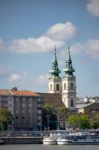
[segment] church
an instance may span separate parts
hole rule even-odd
[[[49,104],[47,105],[52,106],[59,111],[61,108],[65,108],[63,109],[68,110],[74,113],[75,112],[77,112],[76,105],[76,77],[74,75],[75,69],[73,68],[71,56],[70,52],[70,48],[68,46],[68,52],[67,59],[66,59],[63,71],[64,73],[63,77],[60,76],[60,74],[61,72],[59,68],[58,63],[56,52],[56,47],[54,50],[54,55],[51,68],[49,72],[50,74],[48,80],[48,93],[37,93],[41,95],[42,99],[42,105],[44,105]],[[66,121],[65,121],[67,114],[68,113],[64,112],[64,115],[59,112],[58,112],[57,113],[58,125],[60,129],[65,129],[67,125],[66,126]],[[50,127],[51,129],[51,125],[50,123]],[[48,123],[48,120],[47,121]]]
[[[61,95],[61,99],[63,103],[66,107],[67,108],[70,110],[75,110],[76,108],[76,77],[74,75],[75,69],[73,68],[71,56],[70,52],[70,48],[68,46],[68,54],[67,58],[66,63],[63,70],[64,72],[64,76],[62,77],[61,78],[59,74],[61,73],[61,72],[58,66],[58,62],[56,54],[56,47],[54,50],[54,58],[52,64],[51,70],[49,71],[50,75],[49,79],[48,80],[48,93],[55,94],[59,94]]]

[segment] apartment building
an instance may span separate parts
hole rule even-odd
[[[21,90],[14,89],[10,90],[0,90],[0,107],[6,107],[10,111],[13,116],[12,127],[16,130],[36,130],[41,128],[42,124],[42,118],[41,101],[41,96],[38,94],[34,92],[26,90]]]

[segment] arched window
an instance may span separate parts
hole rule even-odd
[[[64,90],[66,90],[66,83],[64,83]]]
[[[72,91],[73,89],[73,83],[71,81],[70,88]]]
[[[59,84],[56,84],[56,90],[59,91]]]
[[[52,91],[52,84],[50,84],[50,91]]]
[[[74,107],[74,102],[72,98],[71,101],[71,107]]]

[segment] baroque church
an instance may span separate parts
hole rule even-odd
[[[56,47],[54,50],[54,58],[52,64],[51,70],[49,71],[50,75],[50,76],[48,80],[48,93],[54,94],[58,95],[57,94],[61,95],[61,99],[63,103],[66,107],[67,108],[70,110],[75,110],[76,108],[76,77],[74,75],[75,70],[72,65],[72,61],[70,52],[70,48],[68,46],[68,54],[67,58],[66,63],[63,70],[64,74],[63,78],[62,76],[61,78],[59,74],[61,73],[60,69],[59,71],[58,62],[56,54]]]

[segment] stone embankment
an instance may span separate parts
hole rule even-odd
[[[42,141],[43,137],[0,137],[0,140],[5,142],[3,143],[5,144],[42,144]]]

